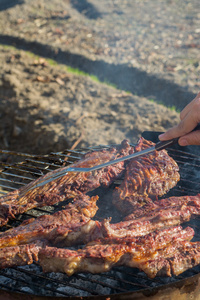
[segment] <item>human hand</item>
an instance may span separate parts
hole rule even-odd
[[[191,132],[200,122],[200,93],[198,93],[196,97],[181,111],[180,116],[180,123],[159,136],[159,140],[163,141],[175,138],[180,137],[178,141],[178,142],[180,146],[195,145],[200,145],[200,130],[195,131]]]

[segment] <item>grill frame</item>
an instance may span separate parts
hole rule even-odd
[[[10,178],[9,171],[16,172],[17,168],[21,168],[26,175],[22,183],[22,178],[18,176],[14,176],[14,179],[7,179],[3,178],[3,182],[11,183],[11,188],[5,185],[5,191],[10,189],[10,191],[22,185],[27,183],[27,181],[36,179],[37,177],[63,165],[68,165],[78,159],[86,152],[93,150],[98,150],[104,148],[108,148],[115,145],[104,146],[103,144],[96,147],[90,147],[82,149],[72,150],[68,150],[61,152],[52,153],[40,156],[23,153],[19,153],[11,151],[0,150],[1,155],[13,158],[14,156],[19,161],[15,163],[11,163],[3,162],[0,166],[4,168],[4,172],[0,171],[0,175],[4,177]],[[129,290],[119,287],[125,283],[130,286],[130,282],[127,283],[128,279],[116,279],[122,283],[116,288],[114,293],[112,293],[113,287],[111,287],[111,292],[108,294],[91,293],[90,288],[78,287],[79,290],[83,292],[82,298],[87,299],[105,299],[105,295],[111,299],[133,299],[142,299],[142,297],[154,297],[155,294],[165,291],[165,296],[170,290],[170,293],[174,293],[174,289],[177,290],[177,287],[183,294],[185,290],[194,292],[200,290],[200,268],[193,268],[193,274],[184,278],[182,276],[178,276],[174,281],[169,282],[170,280],[155,279],[156,286],[148,286],[148,282],[141,290]],[[194,147],[188,147],[183,151],[177,146],[168,151],[170,155],[175,156],[178,154],[179,160],[179,165],[184,164],[186,159],[196,163],[191,164],[190,161],[188,164],[200,169],[200,157],[194,153]],[[0,279],[0,296],[8,293],[9,295],[14,297],[20,293],[20,297],[22,297],[21,290],[17,290],[17,288],[13,291],[2,284]],[[47,212],[46,208],[37,208],[17,217],[15,222],[15,226],[24,219],[22,216],[31,217],[32,211],[37,210],[42,214]],[[52,299],[55,295],[55,291],[52,291],[53,294],[48,297],[41,295],[26,293],[24,291],[24,297],[28,296],[32,299]],[[76,299],[80,296],[67,294],[66,292],[61,292],[59,297],[59,292],[56,291],[56,295],[57,299]],[[114,271],[98,275],[103,281],[104,277],[112,276],[117,274],[119,268],[114,268]],[[97,275],[91,275],[93,283],[97,285],[101,284],[109,288],[109,284],[96,279]],[[85,274],[77,274],[72,276],[83,282],[88,280],[85,276]],[[122,273],[127,272],[131,277],[130,268],[122,267]],[[180,193],[180,189],[178,186],[178,191],[175,187],[170,193]],[[144,278],[140,278],[141,273],[136,272],[138,281],[144,280]],[[66,283],[69,287],[72,286],[76,290],[76,283],[74,286],[70,281]],[[190,193],[196,194],[200,190],[200,189],[190,191]],[[19,269],[24,267],[17,267],[9,269],[17,270],[20,273]],[[39,168],[32,167],[34,163],[39,164]],[[1,278],[2,274],[6,275],[3,269],[0,273]],[[59,209],[59,205],[55,205],[55,209]],[[89,295],[84,295],[84,292],[88,292]],[[198,154],[199,148],[195,150]],[[33,178],[29,178],[32,173]],[[6,227],[12,226],[10,223]],[[183,194],[187,193],[184,189]],[[190,180],[192,185],[194,182]],[[170,152],[176,153],[173,155]],[[26,273],[28,271],[22,271]]]

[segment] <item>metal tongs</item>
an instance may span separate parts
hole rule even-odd
[[[167,148],[177,143],[179,138],[180,137],[166,141],[160,141],[153,146],[141,151],[134,153],[130,155],[126,156],[113,160],[91,167],[85,168],[84,166],[83,168],[77,167],[65,167],[55,173],[47,175],[43,178],[39,179],[35,184],[28,188],[27,188],[26,192],[35,188],[36,188],[40,187],[57,179],[63,176],[67,175],[67,173],[72,172],[91,172],[117,163],[142,156],[154,152],[155,150],[159,151]],[[200,125],[199,123],[193,131],[198,130],[200,130]]]

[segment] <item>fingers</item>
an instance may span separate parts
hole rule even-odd
[[[190,145],[200,145],[200,131],[192,132],[191,132],[200,122],[200,93],[198,93],[198,94],[192,102],[187,105],[181,113],[180,116],[181,121],[178,125],[168,130],[168,131],[158,137],[162,141],[163,141],[179,137],[182,137],[179,139],[179,143],[181,146]]]
[[[199,122],[195,116],[190,112],[189,112],[183,120],[176,126],[172,128],[165,133],[159,136],[159,139],[162,140],[166,140],[175,138],[184,136],[185,135],[189,133],[196,127]]]
[[[200,130],[196,131],[195,131],[191,133],[187,134],[184,136],[180,138],[178,142],[180,146],[195,145],[200,145]]]

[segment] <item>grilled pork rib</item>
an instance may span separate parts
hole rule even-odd
[[[157,229],[160,229],[164,227],[174,226],[190,220],[192,216],[200,215],[200,194],[194,196],[172,197],[167,199],[163,199],[159,201],[155,201],[153,209],[151,203],[148,207],[148,204],[135,211],[135,214],[131,214],[125,218],[125,221],[113,224],[108,220],[104,220],[103,225],[104,236],[115,237],[138,236],[144,235]]]
[[[0,267],[1,269],[15,266],[21,266],[29,264],[31,264],[34,262],[38,261],[38,254],[41,248],[45,247],[46,246],[46,242],[40,241],[36,241],[36,242],[29,244],[24,245],[16,246],[1,248],[0,251]]]
[[[96,201],[98,200],[98,196],[90,197],[86,195],[82,195],[82,197],[75,199],[73,204],[68,204],[66,209],[57,212],[52,215],[45,215],[41,216],[36,219],[33,218],[23,222],[20,226],[11,229],[7,231],[0,234],[0,248],[17,245],[26,244],[38,240],[54,241],[55,237],[59,238],[59,228],[63,226],[65,227],[65,234],[64,236],[67,240],[67,236],[71,234],[72,235],[71,240],[76,239],[76,236],[79,236],[79,228],[86,224],[90,221],[90,218],[94,216],[98,208],[96,205]]]
[[[162,213],[166,213],[171,211],[172,213],[179,210],[182,212],[186,211],[189,206],[190,212],[192,214],[199,214],[200,204],[200,194],[198,194],[194,196],[187,196],[175,197],[175,196],[159,200],[146,203],[144,206],[137,209],[131,214],[125,217],[124,219],[127,220],[131,220],[143,217],[146,218],[154,217],[158,215],[159,214],[161,218]]]
[[[146,273],[148,277],[153,278],[156,276],[167,276],[178,275],[191,268],[198,265],[200,262],[200,242],[177,242],[172,244],[165,248],[160,250],[156,258],[152,259],[148,259],[145,261],[140,263],[140,269]]]
[[[113,197],[113,203],[119,210],[125,214],[130,214],[130,211],[133,211],[138,208],[149,202],[151,203],[153,201],[149,198],[155,198],[163,195],[176,185],[180,178],[178,165],[167,153],[164,149],[160,151],[155,151],[151,154],[145,155],[139,158],[130,160],[126,168],[125,179],[119,187],[115,189]],[[138,144],[133,151],[137,152],[143,150],[154,145],[155,144],[142,138],[141,137]]]
[[[72,173],[72,172],[41,187],[35,188],[24,194],[25,190],[34,186],[42,178],[40,178],[19,189],[1,197],[0,198],[0,227],[6,224],[10,218],[14,218],[17,215],[35,207],[40,207],[57,203],[65,200],[66,199],[73,198],[99,187],[101,185],[108,186],[116,179],[120,178],[124,171],[124,161],[116,164],[93,172],[79,173]],[[125,139],[119,147],[114,148],[107,150],[96,151],[87,153],[82,159],[73,165],[75,167],[90,167],[133,153],[133,149]],[[58,170],[53,170],[51,174],[55,174]],[[42,177],[43,179],[50,174],[49,172],[48,174]]]
[[[164,200],[160,200],[161,206],[143,217],[135,218],[130,217],[130,220],[122,221],[118,223],[110,223],[109,219],[104,220],[101,222],[89,219],[94,216],[97,210],[96,202],[98,197],[92,197],[90,200],[89,196],[84,195],[79,199],[75,199],[74,204],[69,204],[67,208],[52,215],[46,215],[24,222],[19,226],[0,234],[0,243],[1,247],[4,247],[29,243],[39,239],[46,240],[53,245],[64,247],[79,244],[85,244],[96,239],[108,237],[112,239],[115,238],[122,238],[143,236],[158,229],[162,229],[166,227],[175,226],[187,221],[194,215],[200,215],[200,206],[198,200],[199,195],[195,196],[181,197],[177,197],[177,202],[173,196],[172,204],[182,203],[182,205],[168,207],[164,207]]]
[[[158,256],[159,249],[164,248],[172,244],[177,244],[186,241],[191,240],[194,234],[193,229],[189,227],[184,230],[178,227],[175,229],[170,229],[162,231],[157,231],[146,236],[137,238],[133,238],[116,239],[112,240],[108,239],[97,241],[91,244],[87,245],[83,249],[79,249],[78,251],[53,247],[46,247],[40,250],[39,255],[39,264],[41,265],[44,272],[62,272],[66,273],[70,276],[76,272],[87,272],[96,273],[109,271],[114,266],[125,265],[135,267],[140,267],[140,263],[147,260],[151,257],[154,258]]]

